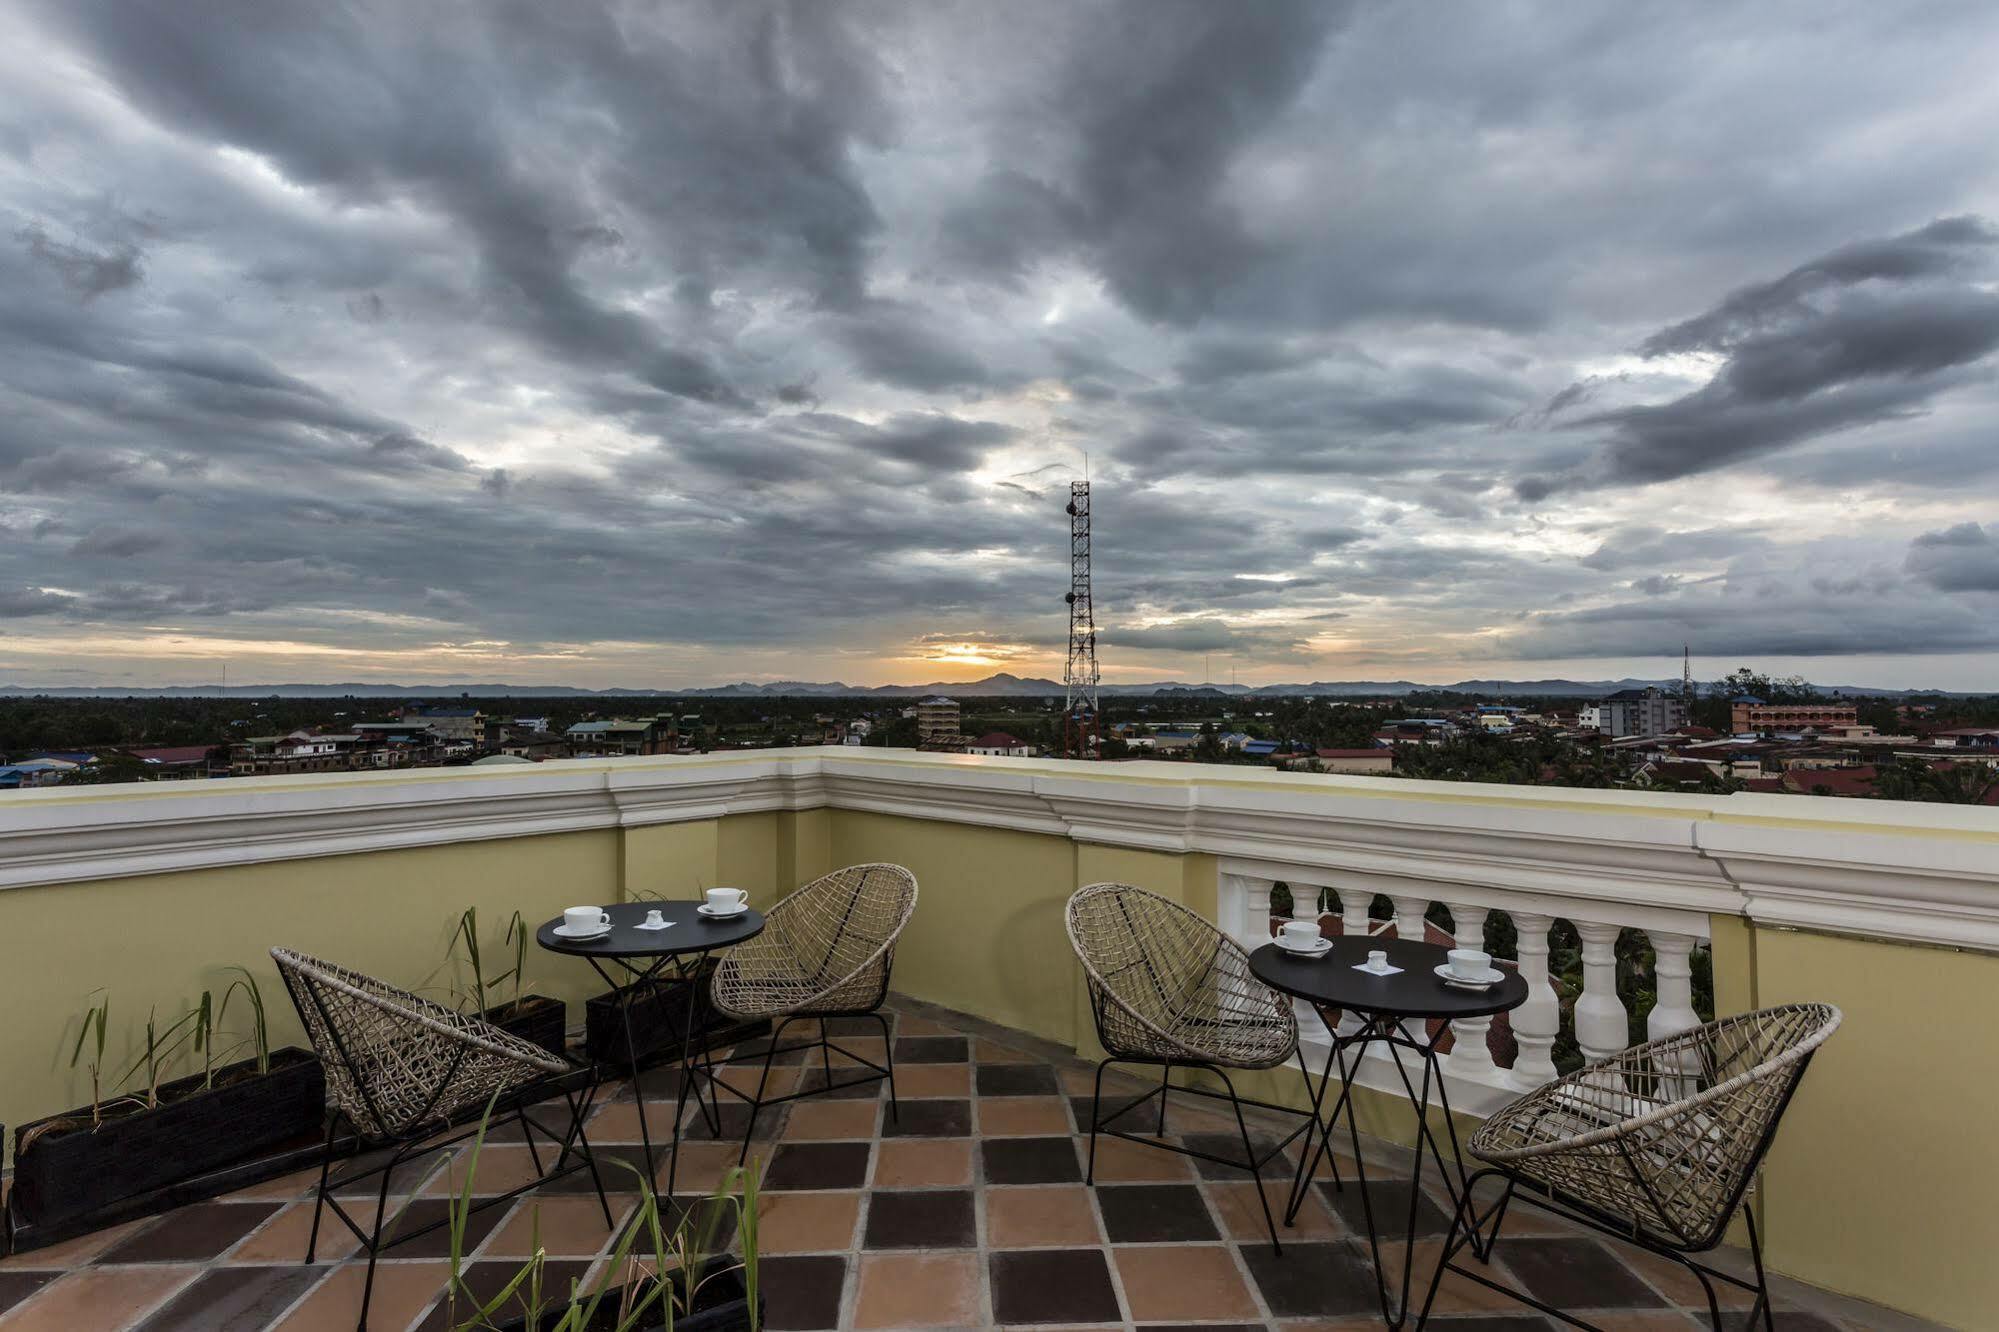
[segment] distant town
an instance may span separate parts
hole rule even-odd
[[[1856,695],[1741,669],[1720,682],[1659,683],[1576,697],[1488,695],[1423,689],[1376,697],[1173,686],[1104,698],[1092,750],[1095,760],[1202,762],[1385,778],[1999,804],[1999,696]],[[814,745],[900,748],[1002,757],[1056,756],[1064,743],[1060,695],[972,692],[909,697],[868,693],[767,694],[748,691],[674,695],[464,695],[456,698],[155,695],[121,697],[12,693],[0,698],[0,790],[104,783],[553,762],[609,756],[678,755]]]

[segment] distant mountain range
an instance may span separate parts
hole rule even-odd
[[[425,685],[361,682],[326,684],[196,685],[153,688],[98,686],[0,686],[0,696],[103,697],[272,697],[330,698],[353,697],[427,699],[470,697],[794,697],[839,696],[914,697],[931,695],[1035,697],[1064,694],[1064,686],[1056,680],[999,673],[981,680],[910,685],[859,686],[838,682],[779,681],[760,684],[749,682],[685,689],[614,688],[595,690],[569,686],[484,683]],[[1176,681],[1101,685],[1101,693],[1108,696],[1267,696],[1386,697],[1436,691],[1510,697],[1597,698],[1623,689],[1653,687],[1677,691],[1679,679],[1624,679],[1603,681],[1476,679],[1445,685],[1398,681],[1346,681],[1264,685],[1198,684]],[[1915,693],[1965,696],[1962,692],[1826,685],[1826,692],[1897,697]]]

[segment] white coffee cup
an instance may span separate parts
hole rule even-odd
[[[649,928],[663,928],[666,924],[661,909],[650,909],[643,924]]]
[[[1281,927],[1281,937],[1286,946],[1298,949],[1306,949],[1316,947],[1321,938],[1321,929],[1316,921],[1291,920],[1283,923]]]
[[[708,889],[705,894],[706,907],[712,912],[731,912],[747,907],[747,892],[741,889],[719,887]]]
[[[608,927],[611,922],[608,913],[595,906],[570,907],[563,912],[565,929],[574,934],[593,933]]]
[[[1491,957],[1489,953],[1474,949],[1453,949],[1448,952],[1449,970],[1454,977],[1467,980],[1480,980],[1489,974],[1491,967]]]

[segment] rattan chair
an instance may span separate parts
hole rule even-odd
[[[497,1197],[481,1198],[473,1211],[504,1203],[550,1180],[587,1168],[591,1172],[608,1230],[614,1221],[583,1128],[594,1092],[587,1071],[497,1027],[362,974],[278,947],[272,955],[324,1070],[328,1104],[326,1147],[305,1263],[314,1262],[322,1209],[330,1208],[367,1250],[369,1262],[358,1325],[365,1330],[377,1259],[382,1250],[445,1226],[449,1217],[401,1232],[387,1205],[396,1169],[421,1156],[461,1143],[479,1131],[476,1125],[453,1135],[447,1131],[492,1106],[517,1122],[540,1177]],[[372,1228],[364,1230],[335,1197],[337,1191],[376,1174],[381,1176]],[[362,1167],[335,1177],[332,1168],[339,1127],[344,1121],[367,1153]],[[569,1122],[558,1132],[526,1112],[528,1104],[556,1096],[565,1100]],[[560,1148],[552,1166],[543,1173],[536,1132]]]
[[[1088,1182],[1093,1183],[1098,1132],[1250,1171],[1262,1196],[1261,1169],[1312,1124],[1310,1112],[1239,1097],[1226,1070],[1272,1069],[1294,1058],[1299,1038],[1292,1002],[1253,976],[1246,951],[1208,921],[1167,898],[1130,885],[1103,882],[1079,889],[1068,901],[1066,930],[1086,977],[1098,1039],[1108,1056],[1098,1064],[1093,1092]],[[1227,1094],[1187,1085],[1176,1090],[1231,1102],[1245,1154],[1239,1161],[1164,1140],[1169,1080],[1175,1067],[1210,1071],[1221,1079]],[[1161,1085],[1104,1116],[1101,1112],[1103,1073],[1118,1062],[1161,1067]],[[1302,1118],[1300,1126],[1258,1157],[1241,1110],[1244,1104]],[[1113,1127],[1122,1116],[1158,1097],[1156,1133],[1142,1136]],[[1267,1199],[1262,1200],[1272,1244],[1282,1252]],[[1300,1063],[1308,1103],[1313,1089]]]
[[[756,1092],[753,1096],[717,1080],[710,1084],[745,1101],[750,1109],[739,1160],[745,1159],[760,1111],[766,1107],[867,1082],[888,1080],[892,1113],[900,1117],[894,1086],[892,1041],[887,1020],[878,1012],[888,990],[896,941],[913,914],[919,888],[912,873],[899,865],[860,864],[835,871],[800,887],[769,910],[762,934],[721,954],[710,985],[715,1007],[739,1019],[773,1021]],[[779,1053],[819,1049],[824,1085],[776,1097],[765,1097],[772,1062]],[[833,1043],[825,1021],[838,1017],[867,1018],[881,1024],[886,1064],[877,1064]],[[817,1039],[786,1046],[779,1041],[790,1022],[818,1019]],[[830,1060],[833,1050],[872,1072],[835,1083]]]
[[[1793,1004],[1731,1017],[1625,1050],[1536,1089],[1492,1115],[1467,1143],[1467,1150],[1484,1163],[1460,1204],[1429,1294],[1434,1298],[1444,1270],[1452,1270],[1574,1324],[1579,1320],[1450,1261],[1466,1245],[1482,1260],[1489,1257],[1510,1200],[1518,1197],[1691,1268],[1706,1293],[1712,1326],[1722,1327],[1714,1278],[1756,1294],[1747,1322],[1774,1326],[1754,1214],[1744,1203],[1785,1110],[1815,1050],[1839,1027],[1841,1014],[1829,1004]],[[1755,1278],[1753,1283],[1692,1260],[1720,1243],[1738,1210],[1745,1220]],[[1503,1179],[1504,1189],[1482,1214],[1471,1200],[1480,1179]]]

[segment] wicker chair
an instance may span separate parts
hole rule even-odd
[[[379,1252],[446,1225],[448,1217],[400,1234],[386,1204],[396,1169],[418,1157],[461,1143],[479,1131],[476,1125],[451,1136],[437,1136],[491,1105],[517,1122],[538,1172],[543,1168],[534,1135],[538,1132],[559,1148],[554,1165],[532,1182],[475,1204],[474,1211],[507,1202],[545,1182],[587,1168],[592,1174],[608,1230],[614,1221],[584,1131],[591,1096],[585,1071],[510,1033],[360,973],[277,947],[272,955],[324,1070],[328,1104],[326,1147],[305,1263],[314,1261],[322,1209],[330,1208],[365,1247],[370,1258],[358,1325],[365,1330]],[[340,1203],[335,1192],[376,1174],[381,1176],[373,1225],[365,1231]],[[370,1152],[364,1167],[335,1178],[331,1168],[342,1120]],[[529,1103],[557,1095],[565,1099],[569,1123],[559,1132],[526,1113]]]
[[[1238,1096],[1226,1071],[1276,1068],[1297,1054],[1298,1033],[1292,1002],[1254,977],[1245,951],[1208,921],[1169,899],[1130,885],[1101,882],[1078,890],[1068,901],[1066,931],[1085,973],[1099,1043],[1108,1055],[1098,1064],[1093,1095],[1088,1182],[1093,1184],[1097,1134],[1101,1132],[1249,1171],[1261,1183],[1261,1169],[1312,1124],[1310,1113]],[[1231,1101],[1245,1153],[1241,1161],[1164,1141],[1169,1080],[1174,1067],[1206,1070],[1221,1078],[1227,1094],[1187,1085],[1181,1092]],[[1104,1116],[1101,1111],[1103,1072],[1118,1062],[1161,1067],[1161,1085]],[[1258,1157],[1241,1110],[1244,1104],[1303,1118],[1299,1127]],[[1113,1127],[1121,1117],[1156,1098],[1159,1102],[1156,1133],[1144,1136]],[[1263,1209],[1273,1245],[1281,1250],[1267,1198]],[[1308,1102],[1313,1094],[1308,1075],[1305,1084]]]
[[[888,990],[896,941],[914,912],[919,885],[909,870],[893,864],[861,864],[837,870],[801,887],[770,908],[762,934],[721,954],[711,981],[712,1000],[718,1009],[743,1020],[772,1020],[775,1024],[765,1044],[763,1069],[753,1097],[717,1080],[712,1084],[748,1103],[750,1111],[739,1160],[745,1159],[761,1108],[885,1078],[889,1085],[892,1113],[898,1116],[889,1025],[879,1010]],[[815,1048],[820,1051],[825,1085],[777,1097],[765,1097],[772,1062],[778,1054]],[[823,1020],[838,1017],[870,1018],[882,1026],[886,1064],[879,1065],[833,1043]],[[816,1040],[785,1046],[779,1043],[785,1026],[803,1019],[821,1019]],[[833,1081],[830,1055],[834,1050],[872,1072],[838,1082]]]
[[[1814,1052],[1840,1026],[1840,1011],[1826,1004],[1793,1004],[1731,1017],[1628,1049],[1534,1090],[1489,1117],[1466,1145],[1487,1166],[1471,1179],[1432,1283],[1431,1300],[1446,1268],[1573,1323],[1574,1318],[1450,1261],[1467,1244],[1482,1260],[1489,1257],[1510,1200],[1516,1196],[1687,1266],[1702,1281],[1713,1327],[1722,1327],[1713,1278],[1756,1294],[1747,1322],[1774,1326],[1753,1210],[1743,1205],[1780,1120]],[[1690,1255],[1715,1248],[1738,1210],[1746,1221],[1755,1283],[1695,1262]],[[1486,1176],[1504,1180],[1504,1190],[1482,1215],[1473,1204],[1471,1191]]]

